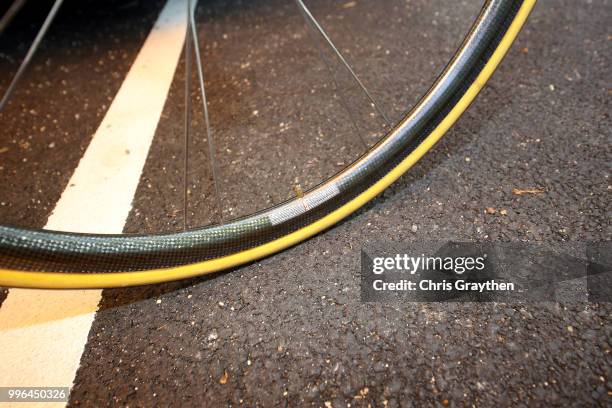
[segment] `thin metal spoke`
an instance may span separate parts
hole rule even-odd
[[[189,154],[191,121],[191,49],[190,29],[191,19],[189,18],[191,6],[191,0],[189,0],[187,8],[187,30],[185,38],[185,45],[184,49],[185,59],[185,107],[184,140],[183,159],[184,163],[183,180],[184,184],[183,217],[183,230],[187,230],[188,220],[188,187],[189,183],[188,178]]]
[[[300,10],[307,21],[311,23],[316,30],[324,39],[329,46],[351,75],[353,79],[358,85],[366,96],[374,108],[384,120],[388,126],[391,126],[391,122],[384,112],[375,101],[371,94],[356,74],[354,70],[336,46],[318,21],[306,6],[302,0],[295,0]]]
[[[223,221],[223,213],[221,205],[221,198],[219,184],[219,171],[217,166],[215,145],[212,130],[210,124],[205,86],[205,81],[201,58],[199,40],[196,27],[195,18],[195,10],[190,7],[189,10],[190,21],[189,25],[192,35],[196,60],[196,64],[198,75],[206,129],[209,148],[209,154],[214,185],[215,190],[216,204],[218,210],[219,222]]]
[[[49,27],[53,21],[63,1],[64,0],[56,0],[41,27],[25,56],[22,62],[0,101],[0,111],[2,111],[7,103],[18,82],[28,66],[32,58],[36,52]]]
[[[0,20],[0,36],[6,28],[25,3],[27,0],[14,0],[10,7],[5,13]]]
[[[316,29],[306,17],[305,17],[307,25],[312,29],[308,31],[311,40],[317,49],[320,57],[328,70],[334,84],[334,88],[340,96],[341,103],[346,111],[357,134],[363,146],[367,148],[368,145],[361,132],[353,113],[345,96],[341,89],[336,77],[336,73],[331,63],[326,56],[320,44],[314,36]]]

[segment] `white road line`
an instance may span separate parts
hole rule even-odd
[[[183,46],[187,27],[186,0],[168,0],[133,64],[123,83],[44,228],[57,230],[105,233],[121,233],[131,209],[131,205]],[[0,386],[56,386],[71,387],[101,298],[101,290],[77,291],[56,291],[12,289],[0,308]],[[65,407],[65,403],[39,403],[45,407]],[[19,407],[38,405],[19,403]]]

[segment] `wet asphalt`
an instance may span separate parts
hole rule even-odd
[[[379,304],[360,302],[359,271],[360,249],[371,241],[478,240],[554,243],[609,240],[610,86],[610,2],[542,0],[491,82],[457,124],[421,162],[373,202],[336,227],[296,247],[256,263],[210,277],[149,287],[105,290],[71,393],[70,406],[473,406],[610,406],[612,393],[610,304],[581,302],[510,304],[407,303]],[[222,183],[223,214],[215,213],[215,193],[197,92],[192,98],[194,114],[189,160],[187,225],[195,226],[252,212],[290,197],[296,184],[309,188],[357,157],[382,128],[379,117],[366,120],[367,111],[346,75],[336,63],[324,64],[294,3],[277,0],[239,1],[205,1],[198,9],[198,30],[202,43],[211,119]],[[0,217],[3,223],[42,227],[161,7],[161,2],[112,2],[105,5],[68,2],[13,102],[0,116]],[[480,6],[478,1],[319,1],[306,2],[354,67],[382,109],[393,120],[399,119],[426,89],[459,44]],[[124,231],[149,232],[176,230],[183,226],[183,67],[180,63]],[[3,40],[0,69],[8,73],[25,48],[19,41]],[[10,38],[24,38],[33,31],[25,14]],[[539,189],[541,193],[517,195],[512,189]]]

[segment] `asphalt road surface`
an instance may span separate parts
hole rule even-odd
[[[579,300],[560,303],[361,303],[359,267],[361,247],[372,241],[477,240],[555,243],[610,240],[610,60],[612,7],[609,1],[541,0],[500,68],[466,114],[424,159],[377,199],[338,226],[287,251],[249,265],[209,277],[161,285],[104,291],[71,391],[69,406],[499,406],[608,406],[612,405],[611,303],[587,303]],[[224,219],[249,213],[291,197],[296,183],[307,189],[353,160],[384,131],[381,118],[358,95],[338,63],[331,61],[335,82],[294,2],[276,0],[234,1],[211,0],[198,5],[198,31],[202,46],[212,129],[217,149]],[[4,223],[43,228],[165,2],[161,1],[88,2],[67,1],[9,107],[0,116],[0,220]],[[452,54],[480,7],[480,1],[306,1],[370,90],[382,111],[396,122],[424,92]],[[184,65],[179,63],[145,164],[124,232],[168,231],[215,221],[215,194],[198,96],[194,89],[187,220],[183,211],[183,181]],[[45,12],[43,5],[24,10],[0,41],[0,86],[4,88]],[[537,189],[540,193],[517,195],[512,189]],[[0,307],[11,291],[0,290]]]

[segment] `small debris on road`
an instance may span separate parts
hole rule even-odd
[[[369,388],[367,387],[365,387],[359,391],[359,394],[354,396],[354,399],[359,400],[363,399],[369,392]]]
[[[521,195],[528,194],[539,194],[544,192],[545,191],[544,189],[536,188],[530,188],[522,189],[514,188],[512,191],[513,194],[521,196]]]

